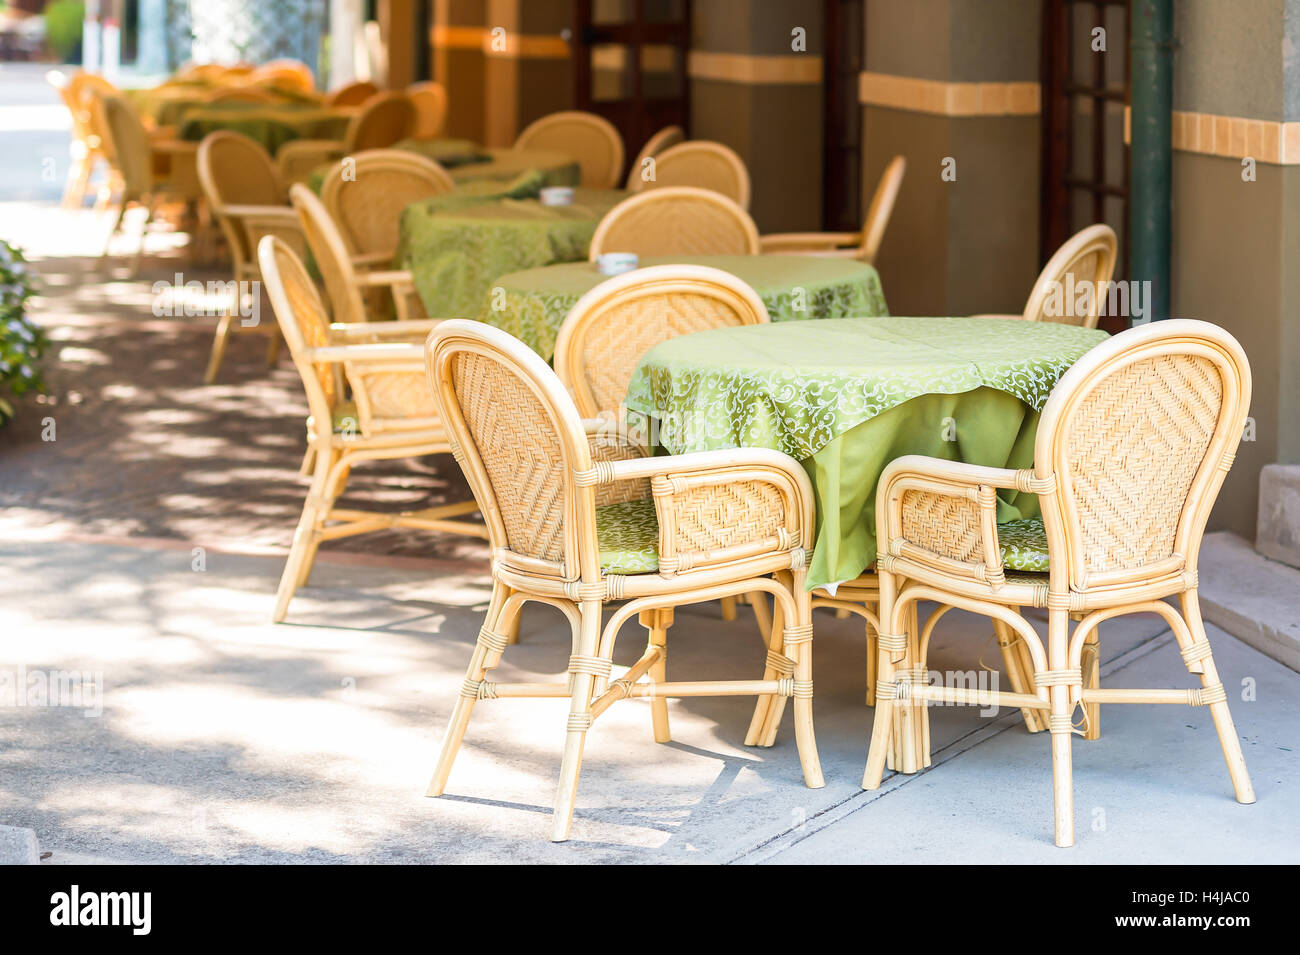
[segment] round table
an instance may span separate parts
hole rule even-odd
[[[872,266],[857,260],[788,255],[705,255],[644,258],[640,264],[646,267],[661,264],[694,264],[716,268],[738,277],[754,289],[766,305],[772,321],[888,315],[878,274]],[[494,282],[478,313],[479,320],[509,332],[549,360],[552,356],[559,328],[568,312],[582,296],[609,277],[598,272],[593,262],[578,262],[525,270],[500,276]]]
[[[475,318],[490,287],[499,276],[524,269],[557,263],[585,260],[596,225],[609,209],[627,196],[624,191],[577,188],[572,206],[544,206],[535,198],[537,181],[525,183],[521,180],[518,197],[509,195],[487,183],[473,183],[480,188],[440,196],[410,205],[402,212],[396,266],[412,270],[415,286],[429,316]]]
[[[177,126],[190,110],[205,108],[213,104],[208,101],[212,94],[223,87],[200,83],[169,84],[149,89],[136,89],[124,91],[127,98],[143,115],[147,116],[160,126]],[[286,106],[320,106],[320,96],[283,88],[260,87],[260,92],[269,93]]]
[[[219,130],[231,130],[247,136],[262,144],[273,156],[284,143],[298,139],[342,140],[355,110],[292,104],[271,106],[243,103],[219,103],[186,110],[178,126],[178,137],[184,140],[199,141],[212,132]]]
[[[1031,467],[1038,414],[1059,377],[1088,350],[1109,336],[1100,330],[999,318],[894,318],[838,319],[711,330],[665,340],[644,355],[634,373],[626,399],[628,409],[656,419],[658,443],[673,453],[740,447],[767,447],[792,455],[806,467],[817,491],[818,529],[808,580],[809,588],[855,579],[876,557],[874,502],[877,479],[889,461],[906,454],[920,454],[994,467]],[[1036,495],[1000,492],[999,521],[1037,516]]]

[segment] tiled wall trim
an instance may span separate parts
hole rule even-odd
[[[1021,116],[1036,115],[1040,112],[1041,96],[1039,84],[1034,82],[949,82],[864,72],[859,79],[859,101],[863,104],[948,116]]]

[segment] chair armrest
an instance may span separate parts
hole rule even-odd
[[[278,227],[291,226],[298,226],[299,220],[293,209],[288,205],[248,205],[230,204],[221,206],[213,210],[219,215],[224,215],[252,220],[256,219],[270,223],[274,222]]]
[[[351,257],[352,264],[358,268],[368,269],[375,265],[389,265],[393,262],[394,253],[390,251],[385,252],[381,251],[358,254]]]
[[[150,140],[149,146],[151,151],[158,153],[183,155],[188,154],[196,155],[199,143],[185,140],[167,139]]]
[[[335,363],[357,361],[402,363],[417,362],[423,369],[424,349],[422,345],[411,343],[357,343],[355,344],[318,346],[305,349],[304,356],[308,361]]]
[[[765,254],[777,254],[787,251],[803,252],[812,251],[830,251],[841,247],[859,245],[862,240],[862,232],[826,232],[824,233],[783,233],[760,236],[760,251]]]
[[[350,339],[378,339],[391,338],[423,342],[430,332],[436,329],[443,319],[425,319],[419,320],[365,322],[361,323],[335,323],[330,326],[331,335],[343,340],[339,344],[344,344]]]
[[[364,272],[357,275],[358,284],[364,286],[413,286],[414,282],[412,273],[408,270],[385,270]]]
[[[619,427],[612,416],[582,419],[582,425],[587,436],[589,449],[593,462],[635,461],[650,455],[650,449],[629,436],[625,430]],[[649,479],[637,479],[599,484],[596,489],[596,506],[648,499],[651,495],[651,485]]]
[[[649,479],[659,522],[660,573],[668,576],[752,559],[779,556],[792,568],[805,567],[814,532],[813,491],[807,474],[798,462],[780,452],[762,449],[736,449],[596,463],[597,484]]]
[[[876,505],[878,528],[878,561],[881,569],[906,572],[919,570],[999,588],[1006,582],[997,530],[997,489],[1010,489],[1032,493],[1048,493],[1055,481],[1036,478],[1032,471],[992,468],[909,454],[894,460],[881,475]]]

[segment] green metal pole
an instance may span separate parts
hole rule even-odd
[[[1136,282],[1150,281],[1149,316],[1153,321],[1170,317],[1170,285],[1172,136],[1171,132],[1172,90],[1173,0],[1134,0],[1131,9],[1131,97],[1130,260],[1129,277]]]

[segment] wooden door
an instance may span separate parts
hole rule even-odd
[[[864,67],[864,0],[825,0],[824,115],[824,150],[822,227],[828,231],[855,231],[861,228],[865,212],[862,191],[862,110],[858,100],[859,79]]]
[[[596,113],[610,120],[623,136],[628,165],[651,134],[670,124],[688,129],[689,97],[686,63],[690,37],[690,0],[576,0],[574,36],[575,108]]]

